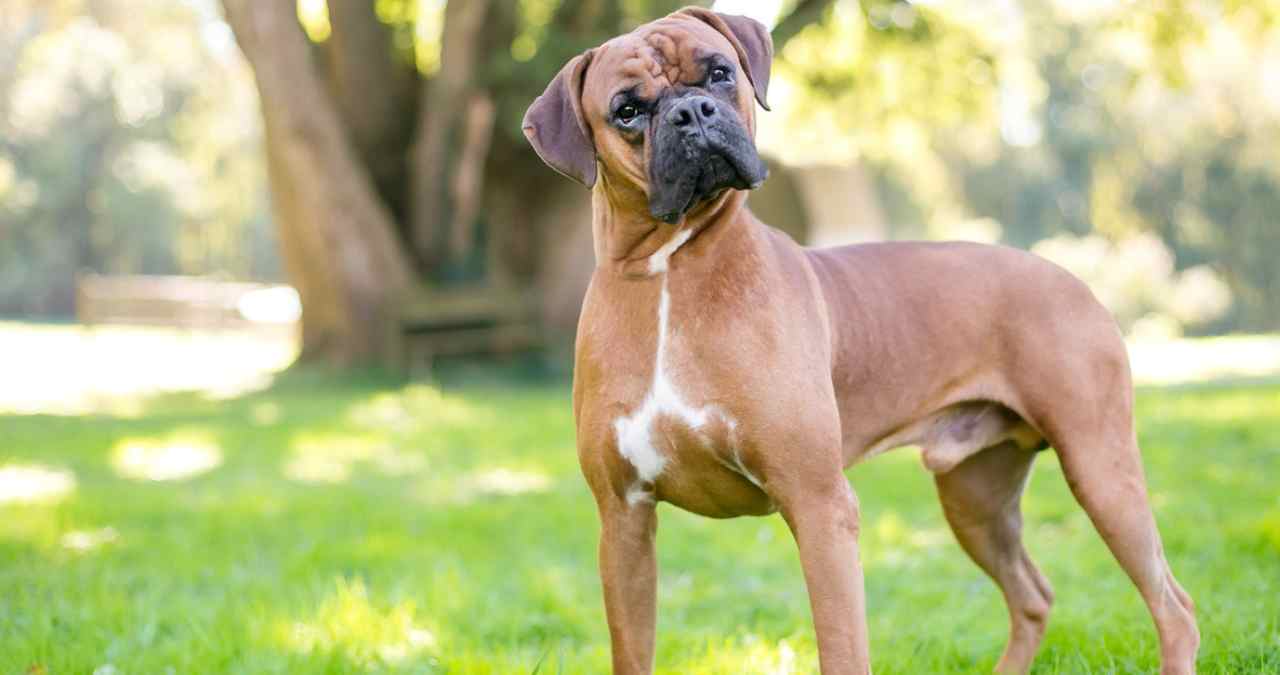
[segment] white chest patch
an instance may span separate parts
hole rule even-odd
[[[692,229],[683,229],[676,232],[674,236],[648,258],[648,270],[651,275],[666,272],[669,266],[670,257],[694,234]]]
[[[639,484],[628,493],[628,500],[633,503],[652,498],[645,486],[652,483],[662,472],[668,461],[659,448],[656,423],[659,416],[665,416],[679,420],[696,430],[704,426],[714,411],[710,406],[695,407],[687,403],[677,390],[667,370],[665,362],[669,339],[670,295],[664,278],[658,310],[658,336],[653,379],[650,389],[639,409],[629,415],[615,420],[618,451],[636,468]]]

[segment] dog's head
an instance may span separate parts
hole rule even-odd
[[[755,189],[767,178],[767,169],[754,146],[754,102],[768,109],[766,97],[772,59],[772,42],[766,27],[749,18],[719,14],[702,8],[687,8],[616,38],[571,60],[527,111],[523,130],[540,157],[555,170],[592,188],[601,169],[610,185],[630,207],[643,205],[652,217],[674,224],[697,205],[729,189]]]

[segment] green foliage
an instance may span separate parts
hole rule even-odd
[[[525,109],[571,58],[641,24],[691,4],[706,4],[710,2],[689,2],[685,0],[522,0],[517,3],[519,14],[516,33],[509,52],[489,61],[488,70],[499,96],[499,131],[516,143],[525,143],[520,126]]]
[[[1271,330],[1280,316],[1280,228],[1275,221],[1280,209],[1280,173],[1273,167],[1245,160],[1260,149],[1247,147],[1260,140],[1239,134],[1216,142],[1187,147],[1169,162],[1148,173],[1137,185],[1134,196],[1135,206],[1153,222],[1154,228],[1177,253],[1180,265],[1210,264],[1224,271],[1237,299],[1232,313],[1212,329]],[[1280,134],[1280,123],[1272,132]]]
[[[798,7],[815,21],[781,44],[771,96],[775,112],[760,117],[761,146],[788,164],[864,162],[873,175],[894,237],[951,237],[977,219],[1011,245],[1027,247],[1050,237],[1100,235],[1115,243],[1155,233],[1172,252],[1178,272],[1206,264],[1231,287],[1233,307],[1217,321],[1193,327],[1196,331],[1273,330],[1280,326],[1280,232],[1273,220],[1280,207],[1280,90],[1275,85],[1280,8],[1278,0],[1186,0],[1113,4],[1045,0],[1027,3],[908,2],[904,0],[785,0],[777,4],[781,18]],[[257,107],[248,75],[212,3],[163,0],[6,0],[0,25],[0,314],[68,312],[76,272],[221,273],[238,277],[279,277],[269,218]],[[481,75],[498,106],[491,166],[508,167],[514,176],[537,166],[519,128],[524,109],[571,56],[686,3],[682,0],[518,0],[491,3]],[[438,67],[446,1],[378,0],[374,9],[394,31],[393,48],[429,79]],[[300,0],[299,14],[313,39],[322,40],[329,29],[325,0]],[[787,37],[802,23],[783,20]]]
[[[526,143],[519,125],[525,109],[570,58],[638,25],[691,4],[709,5],[709,1],[669,0],[520,0],[490,3],[490,26],[510,33],[487,36],[496,42],[495,49],[486,54],[483,72],[487,85],[497,96],[500,134],[515,143]],[[439,65],[445,2],[417,3],[400,0],[379,0],[377,7],[379,18],[395,30],[397,49],[416,62],[425,78],[433,76]],[[299,6],[311,8],[302,15],[313,39],[327,35],[327,17],[322,0],[312,0]]]
[[[834,3],[822,21],[809,26],[784,45],[774,68],[784,88],[778,95],[788,100],[779,113],[784,119],[768,121],[786,128],[787,139],[775,141],[788,147],[788,157],[825,161],[867,158],[878,160],[929,142],[929,137],[990,116],[994,106],[993,71],[996,57],[976,26],[967,25],[930,7],[890,1],[858,2],[843,0]]]
[[[1082,207],[1077,228],[1091,225],[1117,236],[1127,229],[1156,232],[1174,251],[1179,269],[1206,264],[1216,269],[1230,285],[1236,300],[1232,312],[1209,330],[1271,330],[1280,316],[1280,280],[1273,262],[1280,247],[1280,232],[1273,223],[1280,201],[1280,170],[1268,158],[1280,151],[1280,99],[1256,96],[1258,84],[1268,76],[1257,54],[1271,38],[1258,31],[1259,12],[1242,8],[1219,15],[1210,3],[1175,3],[1153,10],[1148,17],[1140,12],[1102,31],[1081,26],[1082,39],[1063,58],[1052,85],[1060,100],[1051,99],[1064,123],[1050,127],[1049,143],[1072,169],[1067,175]],[[1104,45],[1135,29],[1152,42],[1148,59],[1107,62],[1087,54],[1107,52]],[[1169,28],[1190,15],[1215,21],[1183,21],[1199,28]],[[1256,10],[1280,8],[1276,3],[1258,3]],[[1107,200],[1106,184],[1111,183],[1112,198]]]
[[[57,501],[0,506],[0,672],[91,672],[108,664],[125,673],[529,673],[595,673],[607,671],[608,648],[595,565],[596,512],[576,466],[568,389],[559,385],[406,386],[297,371],[267,391],[224,402],[180,395],[155,399],[134,416],[1,417],[0,467],[40,465],[75,475],[74,489]],[[1172,567],[1196,600],[1204,639],[1199,672],[1212,674],[1276,672],[1280,667],[1280,629],[1273,600],[1280,592],[1280,509],[1272,479],[1280,470],[1280,387],[1272,384],[1141,390],[1137,410],[1151,493]],[[863,543],[874,666],[878,673],[964,673],[990,671],[1006,638],[1005,610],[998,591],[950,540],[928,476],[911,450],[902,450],[849,471],[864,509]],[[792,541],[780,517],[713,521],[661,508],[659,673],[765,673],[791,662],[795,672],[816,672],[807,600]],[[1035,673],[1154,672],[1157,640],[1141,601],[1071,497],[1051,452],[1039,458],[1025,502],[1028,547],[1053,584],[1058,598]],[[129,477],[161,457],[136,448],[214,448],[221,463],[185,480],[142,481]]]
[[[1273,221],[1280,201],[1280,167],[1272,160],[1280,150],[1280,100],[1274,93],[1274,49],[1279,2],[1231,3],[1185,0],[1179,2],[1081,6],[1065,2],[1028,3],[999,30],[953,8],[947,32],[934,31],[915,58],[894,51],[893,45],[861,48],[815,41],[811,52],[788,47],[784,62],[798,60],[823,73],[844,72],[823,60],[834,53],[836,63],[871,62],[876,72],[894,73],[893,86],[918,92],[902,98],[872,77],[824,82],[829,74],[807,80],[801,100],[808,117],[839,122],[815,125],[787,122],[785,138],[816,138],[818,151],[869,161],[889,186],[883,193],[897,236],[950,236],[955,226],[977,217],[998,224],[1003,241],[1024,248],[1053,236],[1100,234],[1116,242],[1144,233],[1157,234],[1172,251],[1178,271],[1206,264],[1231,287],[1233,306],[1220,320],[1192,327],[1203,332],[1274,330],[1280,317],[1280,280],[1274,260],[1280,251],[1280,230]],[[948,51],[941,46],[968,33],[971,48]],[[835,19],[808,31],[815,36],[841,23]],[[896,39],[898,46],[912,45],[910,33]],[[892,36],[892,32],[861,30],[869,35]]]
[[[0,28],[0,49],[12,56],[0,66],[0,275],[0,313],[70,313],[75,274],[86,271],[105,273],[220,273],[243,278],[279,275],[267,220],[256,101],[248,77],[225,38],[213,32],[216,23],[185,5],[157,0],[19,4],[7,9],[20,20]]]

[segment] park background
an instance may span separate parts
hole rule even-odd
[[[541,165],[518,128],[525,108],[570,56],[685,3],[659,0],[6,0],[0,7],[0,673],[602,672],[608,648],[594,565],[595,512],[577,471],[567,385],[574,323],[593,264],[587,192]],[[1127,333],[1137,381],[1139,427],[1155,505],[1173,567],[1200,605],[1203,673],[1280,672],[1280,185],[1280,3],[1273,0],[718,0],[716,10],[753,15],[771,27],[778,55],[758,141],[774,172],[750,203],[762,219],[815,246],[902,238],[967,239],[1023,247],[1060,263],[1087,281]],[[1007,625],[998,593],[951,540],[915,452],[894,453],[848,472],[861,497],[874,665],[877,672],[973,672],[995,664]],[[658,671],[671,673],[812,672],[814,663],[806,597],[789,535],[778,518],[717,523],[663,510]],[[1025,500],[1028,546],[1059,593],[1037,672],[1151,672],[1156,638],[1138,598],[1068,494],[1053,457],[1042,457]]]

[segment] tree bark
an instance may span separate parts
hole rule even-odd
[[[332,34],[324,46],[326,57],[325,67],[328,84],[347,132],[362,162],[369,170],[379,194],[399,222],[407,216],[408,164],[405,149],[411,141],[414,129],[419,79],[413,63],[396,55],[392,45],[392,30],[378,19],[373,0],[328,0]]]
[[[462,146],[468,143],[481,143],[485,149],[479,161],[486,155],[492,128],[492,115],[486,125],[481,111],[471,134],[468,130],[468,108],[477,105],[485,93],[480,77],[480,47],[490,0],[468,0],[446,4],[440,70],[424,84],[417,135],[412,152],[412,223],[413,243],[420,258],[430,267],[448,259],[459,260],[470,243],[475,214],[459,208],[478,201],[482,188],[482,170],[474,170],[465,185],[448,184],[457,160],[473,161],[477,153]]]
[[[492,97],[479,91],[469,97],[461,124],[462,138],[451,186],[452,215],[449,226],[449,256],[457,260],[467,254],[474,246],[473,226],[480,214],[484,172],[492,137],[496,111]]]
[[[340,365],[378,361],[389,342],[384,334],[395,297],[417,278],[441,280],[473,271],[461,265],[475,261],[477,224],[485,222],[486,274],[491,283],[536,283],[541,273],[538,250],[561,245],[558,234],[543,237],[535,228],[550,189],[569,190],[531,154],[517,124],[532,93],[530,82],[502,68],[519,25],[519,4],[477,0],[446,3],[440,71],[424,81],[392,52],[392,31],[376,17],[374,0],[327,0],[333,32],[326,44],[312,45],[300,30],[293,0],[223,0],[228,20],[256,75],[265,121],[269,175],[285,270],[303,298],[303,358],[320,358]],[[627,15],[620,0],[565,0],[552,19],[556,28],[540,58],[548,59],[621,29]],[[832,0],[802,0],[780,28],[781,33],[819,17]]]
[[[267,129],[273,193],[287,267],[303,296],[303,353],[344,367],[381,361],[389,344],[386,333],[392,301],[412,280],[411,266],[398,245],[391,214],[377,196],[372,179],[359,162],[335,106],[311,60],[310,47],[296,19],[294,2],[255,0],[224,0],[226,15],[240,45],[255,72]]]
[[[271,205],[284,272],[291,285],[298,291],[304,312],[301,328],[302,361],[322,359],[342,330],[341,302],[336,279],[325,272],[329,265],[315,262],[327,259],[320,229],[309,225],[303,201],[305,188],[296,184],[288,165],[287,154],[283,147],[287,135],[273,111],[263,108],[268,179],[271,187]]]

